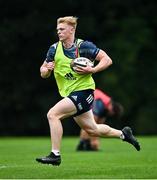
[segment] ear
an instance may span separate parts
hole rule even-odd
[[[72,35],[75,31],[75,28],[73,27],[71,27],[70,32]]]

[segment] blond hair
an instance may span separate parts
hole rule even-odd
[[[66,17],[61,17],[57,19],[57,25],[61,23],[68,23],[66,24],[70,25],[76,29],[77,25],[77,19],[79,18],[72,16],[64,16]]]

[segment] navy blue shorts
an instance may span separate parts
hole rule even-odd
[[[70,98],[76,107],[77,109],[77,113],[73,115],[76,116],[77,116],[84,113],[88,111],[92,108],[92,104],[94,99],[94,90],[90,89],[86,90],[76,91],[69,94],[68,98]]]

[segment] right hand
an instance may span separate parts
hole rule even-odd
[[[48,68],[46,67],[41,67],[40,70],[41,73],[44,74],[48,73]]]
[[[54,62],[48,62],[50,63],[44,62],[40,69],[41,77],[44,78],[48,78],[51,74],[51,72],[54,68]]]
[[[46,65],[46,68],[51,71],[54,69],[54,61],[50,62],[49,61]]]

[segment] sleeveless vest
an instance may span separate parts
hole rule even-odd
[[[92,89],[94,90],[95,88],[95,83],[92,77],[92,74],[78,74],[73,71],[70,66],[72,59],[64,55],[63,46],[61,42],[59,40],[58,45],[56,51],[55,58],[54,56],[55,63],[54,74],[58,88],[59,92],[62,97],[66,97],[67,96],[72,92],[81,90]],[[77,42],[78,49],[77,47],[78,58],[80,56],[78,50],[80,42],[84,40],[78,39]]]

